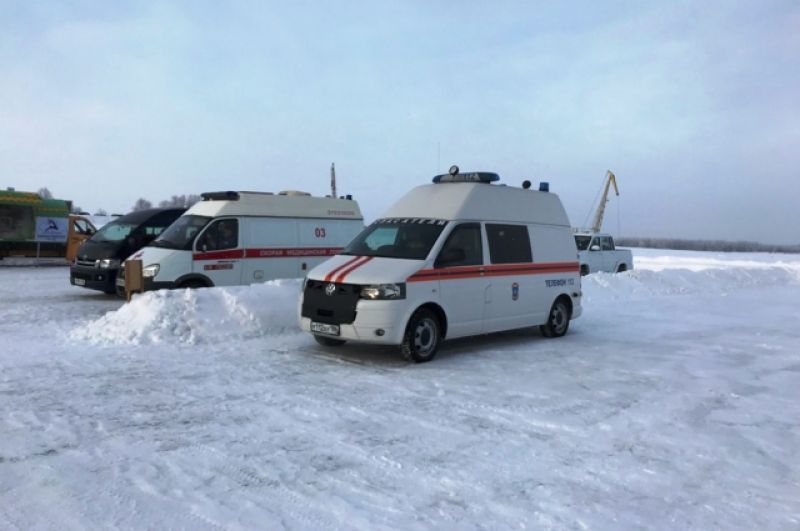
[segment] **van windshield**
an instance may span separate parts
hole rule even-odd
[[[183,250],[190,250],[197,234],[210,222],[212,218],[204,216],[190,215],[185,215],[180,217],[163,232],[150,245],[156,247]]]
[[[425,259],[447,223],[447,221],[415,218],[407,218],[397,219],[379,219],[365,229],[347,246],[342,254],[350,255],[421,260]]]
[[[584,251],[588,249],[591,240],[591,236],[580,235],[576,235],[575,238],[577,249],[579,251]]]
[[[91,238],[92,241],[97,242],[119,242],[126,238],[138,225],[138,224],[113,221],[100,228]]]

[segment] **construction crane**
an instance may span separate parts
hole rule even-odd
[[[609,170],[607,170],[605,178],[605,183],[603,192],[595,214],[594,220],[591,227],[591,232],[595,233],[599,233],[601,228],[604,216],[606,204],[608,200],[608,195],[610,187],[612,184],[617,197],[619,193],[614,173]]]

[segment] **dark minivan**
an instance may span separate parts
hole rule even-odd
[[[117,293],[115,283],[120,264],[133,253],[152,242],[159,234],[186,211],[181,208],[160,208],[135,211],[118,218],[102,227],[89,239],[80,246],[70,271],[70,282],[74,285],[102,291],[111,294]]]

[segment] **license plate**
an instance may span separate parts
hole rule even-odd
[[[123,278],[117,278],[115,282],[116,286],[120,287],[124,287],[125,283],[125,279]]]
[[[322,333],[323,334],[339,336],[340,334],[340,329],[339,325],[328,324],[324,323],[312,322],[310,327],[312,332]]]
[[[74,278],[74,284],[78,286],[85,286],[85,280],[80,278]]]

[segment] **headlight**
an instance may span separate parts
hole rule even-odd
[[[120,264],[120,260],[116,259],[103,259],[95,261],[95,266],[102,269],[118,268]]]
[[[160,264],[152,264],[147,266],[142,269],[142,276],[146,278],[150,278],[155,277],[158,273],[160,268]]]
[[[361,289],[360,294],[361,298],[373,300],[398,299],[404,299],[406,294],[406,288],[405,283],[398,283],[394,284],[385,284],[365,286]]]

